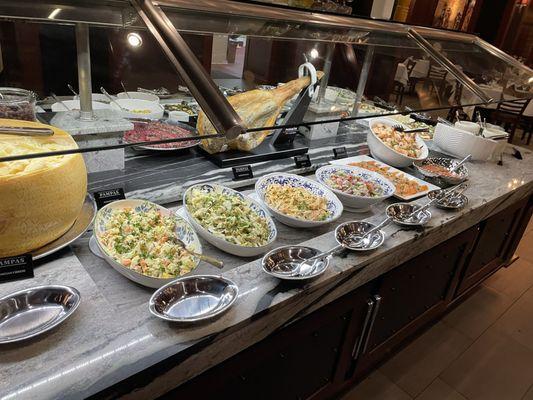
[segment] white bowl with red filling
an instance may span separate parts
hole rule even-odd
[[[315,173],[317,180],[334,192],[345,207],[345,209],[360,212],[367,211],[372,205],[382,201],[392,196],[395,192],[395,188],[394,184],[379,174],[362,168],[348,166],[334,165],[320,167]]]

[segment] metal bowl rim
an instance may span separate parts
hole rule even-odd
[[[281,246],[273,249],[264,255],[261,261],[262,270],[269,275],[279,279],[286,280],[301,280],[310,279],[318,276],[324,273],[328,269],[332,256],[327,256],[325,260],[326,265],[324,269],[316,273],[311,275],[307,275],[303,277],[296,277],[284,276],[276,274],[266,269],[265,265],[265,261],[267,257],[268,257],[273,253],[282,249],[291,248],[304,248],[313,250],[318,252],[318,255],[321,251],[313,247],[300,245],[287,245]]]
[[[189,323],[202,321],[210,319],[221,314],[230,308],[235,302],[239,296],[239,290],[237,285],[230,279],[219,275],[209,275],[196,275],[181,277],[174,280],[162,286],[155,291],[150,298],[149,303],[149,310],[151,314],[161,319],[172,322],[180,322]],[[173,284],[196,278],[209,278],[219,280],[225,282],[227,286],[233,288],[235,294],[227,305],[216,312],[205,316],[183,319],[185,318],[172,318],[160,313],[155,310],[155,303],[154,299],[165,289]]]
[[[345,248],[350,250],[353,251],[369,251],[374,250],[380,247],[384,244],[385,240],[385,234],[381,229],[377,231],[381,237],[382,239],[380,244],[374,247],[366,248],[358,248],[350,247],[346,246]],[[372,229],[377,226],[377,225],[367,221],[362,221],[354,220],[352,221],[348,221],[341,224],[337,226],[334,232],[335,236],[335,240],[336,240],[338,244],[341,244],[337,238],[337,235],[338,231],[342,226],[353,223],[365,223],[370,225],[370,229]]]
[[[406,222],[396,219],[392,217],[391,216],[392,221],[401,225],[410,226],[422,226],[428,223],[430,218],[431,219],[432,215],[430,211],[430,210],[427,209],[422,211],[427,214],[428,214],[429,218],[427,222],[420,224],[422,223],[412,223]],[[399,203],[394,203],[387,206],[386,210],[386,214],[388,217],[388,209],[396,205],[400,205],[405,204],[403,205],[415,206],[413,205],[415,204],[398,202]]]
[[[46,289],[61,289],[72,294],[75,298],[75,302],[64,315],[52,324],[41,330],[39,330],[31,334],[7,340],[0,339],[0,345],[5,344],[18,342],[36,337],[53,329],[69,318],[78,308],[81,301],[81,294],[77,289],[71,286],[61,285],[41,285],[23,289],[22,289],[4,296],[0,298],[0,302],[15,296],[32,291],[38,291]]]

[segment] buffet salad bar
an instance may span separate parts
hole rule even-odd
[[[264,273],[281,280],[309,280],[321,275],[335,262],[332,256],[341,251],[370,252],[382,246],[388,239],[383,229],[389,222],[407,228],[421,228],[431,220],[431,207],[437,207],[453,212],[466,206],[469,200],[463,193],[468,186],[469,173],[465,165],[471,154],[461,159],[428,157],[428,147],[418,134],[396,120],[381,117],[370,120],[367,139],[371,156],[358,156],[332,160],[309,176],[286,173],[270,173],[259,178],[252,193],[242,192],[214,183],[198,183],[187,188],[183,195],[181,206],[176,212],[147,200],[130,198],[110,202],[97,209],[92,196],[87,194],[87,176],[82,155],[69,154],[0,163],[0,219],[4,227],[0,232],[0,257],[4,262],[29,257],[35,260],[53,253],[70,244],[88,230],[93,230],[89,246],[95,255],[102,258],[118,273],[139,285],[156,289],[146,307],[155,317],[184,324],[212,320],[233,306],[239,294],[238,285],[221,275],[195,274],[200,261],[222,269],[224,262],[202,251],[202,239],[226,253],[241,257],[262,257],[261,265]],[[75,287],[50,286],[31,288],[4,296],[0,301],[0,342],[14,342],[27,339],[52,329],[75,311],[81,299]],[[69,134],[53,126],[21,120],[3,119],[0,123],[0,155],[4,157],[51,151],[76,149],[77,145]],[[339,224],[333,232],[338,245],[326,251],[306,246],[288,245],[274,248],[279,223],[297,229],[313,229],[335,221],[345,212],[353,213],[353,220]],[[388,206],[379,224],[357,219],[357,213],[366,213],[379,203],[392,198],[397,199]],[[160,132],[183,131],[178,125],[157,122],[146,128],[143,122],[134,122],[136,135],[147,130],[141,140],[146,140],[154,129]],[[431,183],[399,169],[414,165]],[[19,279],[16,269],[8,269],[3,278]],[[46,313],[50,306],[62,307],[59,314]],[[426,199],[423,203],[408,202],[422,197]],[[126,132],[123,139],[128,140],[133,133]],[[28,321],[24,324],[15,323],[21,318]]]

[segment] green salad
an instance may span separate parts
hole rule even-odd
[[[262,217],[255,212],[250,207],[244,200],[237,196],[213,191],[206,191],[199,188],[193,188],[188,195],[186,200],[188,209],[193,218],[203,227],[216,236],[222,238],[231,243],[242,246],[251,247],[259,247],[267,244],[269,240],[270,229],[266,218]]]

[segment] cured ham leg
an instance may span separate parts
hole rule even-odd
[[[283,85],[271,90],[265,89],[256,89],[241,93],[228,97],[229,102],[242,119],[246,127],[252,128],[273,126],[284,104],[295,95],[310,84],[310,77],[306,76],[301,78],[290,81]],[[224,138],[204,139],[201,142],[202,147],[211,154],[225,151],[229,149],[237,149],[243,151],[249,151],[261,144],[271,130],[258,132],[246,133],[233,140],[229,140]],[[197,129],[200,136],[217,133],[214,128],[203,112],[200,112],[198,118]],[[323,75],[323,71],[317,71],[317,78],[320,79]]]

